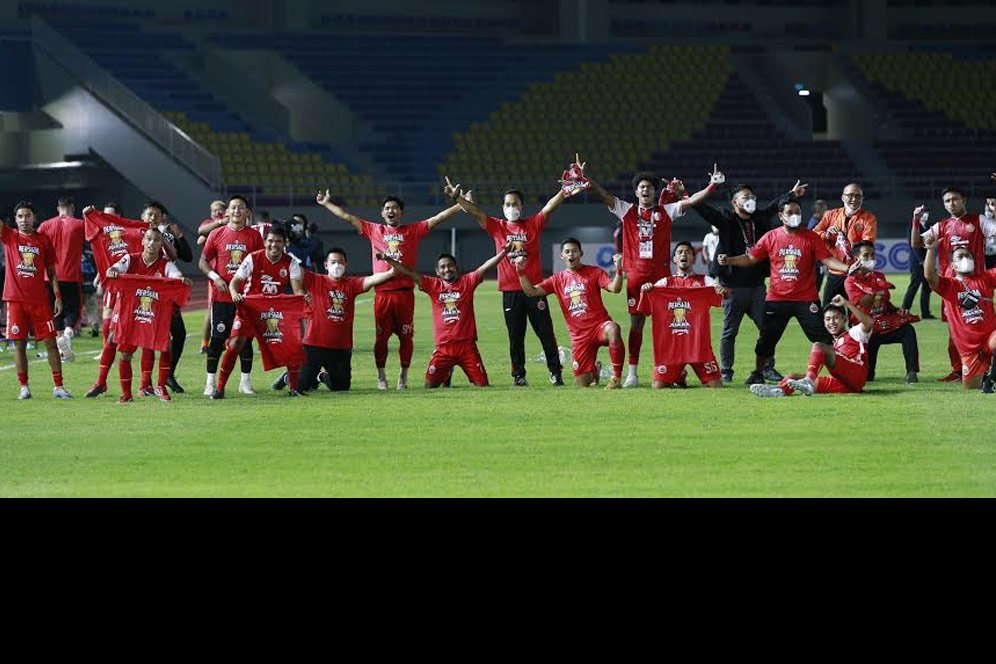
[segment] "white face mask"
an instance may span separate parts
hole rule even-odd
[[[955,264],[955,270],[961,274],[973,274],[975,269],[975,264],[972,258],[965,256],[958,260]]]
[[[802,219],[801,215],[789,215],[784,222],[785,225],[791,228],[795,228],[800,226]]]
[[[929,214],[928,212],[924,212],[921,217],[921,223],[927,223],[929,219]]]
[[[868,270],[873,270],[876,265],[876,259],[870,259],[861,262],[861,267]]]
[[[743,210],[749,214],[755,213],[756,207],[756,199],[749,199],[744,201],[742,205]]]
[[[339,279],[344,275],[345,271],[345,267],[341,264],[332,264],[328,269],[328,273],[332,278]]]
[[[717,227],[713,226],[711,226],[711,230],[712,234],[717,235],[718,235],[719,231],[719,230]]]
[[[511,222],[515,222],[520,218],[522,209],[510,206],[508,207],[504,207],[504,215],[507,220]]]

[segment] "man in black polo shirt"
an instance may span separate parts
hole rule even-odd
[[[804,197],[808,185],[798,183],[787,193],[762,208],[757,208],[757,197],[752,187],[745,184],[734,185],[730,190],[732,210],[719,210],[705,203],[692,207],[707,223],[718,229],[719,242],[709,269],[710,275],[717,278],[728,291],[723,301],[724,319],[720,345],[722,381],[726,383],[732,382],[734,372],[735,342],[743,316],[748,313],[760,331],[763,324],[766,298],[765,280],[769,272],[768,260],[750,267],[720,266],[715,257],[721,254],[739,255],[751,248],[771,228],[781,206],[790,199]],[[773,356],[764,370],[764,379],[776,381],[783,379],[775,368]]]

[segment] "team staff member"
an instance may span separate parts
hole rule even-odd
[[[49,238],[55,253],[56,271],[63,300],[62,312],[54,318],[54,322],[57,332],[56,341],[62,361],[71,362],[76,358],[72,348],[72,341],[79,323],[83,305],[82,274],[82,263],[84,236],[84,221],[75,217],[75,203],[69,196],[58,198],[57,207],[58,215],[41,223],[37,231]],[[50,301],[54,306],[54,292],[49,285]]]
[[[511,189],[505,192],[502,205],[504,220],[489,216],[474,202],[460,195],[459,185],[453,185],[447,177],[444,192],[466,212],[476,219],[482,229],[494,239],[496,248],[500,250],[510,241],[513,246],[508,260],[498,263],[498,287],[502,294],[504,317],[508,335],[512,377],[514,386],[527,387],[525,357],[525,338],[527,319],[542,345],[550,376],[550,382],[555,386],[563,386],[562,367],[547,298],[530,298],[524,294],[511,261],[521,256],[525,262],[525,269],[532,282],[537,283],[543,279],[540,238],[549,219],[566,198],[563,191],[558,191],[540,211],[523,219],[522,214],[524,199],[522,191]]]
[[[335,216],[349,224],[361,235],[370,241],[373,258],[373,273],[387,271],[391,266],[375,257],[379,252],[414,269],[416,265],[418,248],[421,241],[433,228],[455,215],[461,208],[456,204],[425,220],[410,224],[401,224],[404,211],[404,200],[390,195],[384,199],[381,210],[382,224],[360,219],[332,201],[330,191],[318,192],[316,202]],[[387,390],[387,382],[385,370],[388,353],[388,341],[393,334],[399,337],[399,357],[401,367],[397,384],[397,390],[407,389],[407,375],[413,353],[414,319],[414,282],[406,277],[398,277],[375,288],[374,310],[376,331],[374,356],[378,374],[377,389]]]
[[[723,382],[733,382],[735,355],[735,343],[743,317],[747,314],[759,329],[763,326],[766,294],[765,281],[770,269],[766,261],[751,267],[720,266],[714,257],[721,254],[740,256],[756,245],[762,236],[770,230],[781,206],[788,201],[805,195],[808,185],[797,182],[792,190],[758,210],[755,190],[747,184],[737,184],[730,189],[731,209],[718,209],[703,202],[693,208],[708,224],[718,229],[719,241],[709,271],[728,291],[723,300],[723,325],[720,343],[720,366]],[[773,358],[763,371],[766,380],[779,380],[782,376],[775,370],[775,362]]]
[[[910,282],[902,302],[902,308],[907,310],[911,309],[918,289],[920,289],[920,306],[922,319],[931,319],[935,318],[930,312],[929,302],[931,290],[925,280],[924,271],[924,262],[927,251],[922,247],[911,249],[910,260]],[[929,230],[929,212],[926,207],[922,206],[914,212],[911,225],[911,247],[915,247],[918,238]]]
[[[0,241],[3,245],[6,263],[3,296],[8,309],[6,338],[15,342],[15,367],[20,387],[19,399],[29,399],[32,395],[28,386],[27,340],[30,332],[39,341],[44,341],[48,353],[47,357],[54,383],[53,398],[68,399],[72,396],[63,386],[61,361],[55,339],[56,333],[53,316],[61,314],[63,305],[55,264],[55,253],[48,238],[34,230],[36,212],[32,203],[22,200],[14,207],[16,231],[0,221]],[[43,273],[48,274],[54,296],[54,307],[49,304]]]
[[[849,265],[834,258],[816,233],[802,227],[801,205],[794,199],[785,203],[779,212],[782,226],[769,232],[744,255],[732,257],[720,254],[716,257],[719,265],[733,265],[739,267],[750,267],[768,259],[770,266],[770,287],[766,297],[764,322],[755,348],[756,358],[755,368],[746,381],[749,386],[764,382],[763,369],[774,355],[776,347],[790,319],[796,317],[810,341],[829,344],[831,339],[821,318],[815,282],[815,262],[820,261],[829,268],[845,272],[849,270]]]
[[[873,213],[863,208],[864,195],[861,186],[855,182],[844,187],[841,198],[844,206],[827,211],[813,230],[823,239],[830,254],[842,262],[850,261],[853,245],[860,241],[875,242],[877,235],[877,218]],[[828,305],[836,294],[846,297],[844,282],[848,272],[830,270],[827,276],[823,299],[824,305]]]

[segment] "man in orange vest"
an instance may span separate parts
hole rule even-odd
[[[813,229],[824,241],[832,256],[845,263],[850,263],[853,245],[860,241],[875,242],[877,235],[877,220],[876,215],[862,208],[864,197],[860,184],[852,183],[844,187],[841,199],[844,207],[827,210],[822,219]],[[844,285],[847,274],[834,269],[829,269],[823,296],[824,307],[829,305],[834,296],[839,294],[847,298]]]

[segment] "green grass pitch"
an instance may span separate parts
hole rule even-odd
[[[0,353],[0,496],[223,497],[260,496],[654,496],[687,497],[838,496],[913,497],[996,495],[996,441],[993,397],[934,380],[948,372],[945,325],[936,320],[918,323],[922,383],[906,386],[900,346],[887,346],[880,353],[878,376],[864,394],[758,399],[741,384],[752,365],[756,328],[745,320],[737,346],[737,383],[720,390],[703,389],[691,375],[692,389],[653,391],[649,388],[652,351],[649,333],[645,338],[640,389],[614,391],[550,387],[544,364],[529,361],[530,388],[511,388],[501,301],[493,281],[477,289],[476,308],[481,350],[494,388],[471,388],[458,370],[453,388],[427,391],[420,387],[432,345],[430,313],[425,294],[417,293],[415,353],[408,392],[377,392],[372,355],[372,293],[359,298],[356,318],[353,391],[335,395],[324,389],[297,400],[267,389],[278,372],[263,373],[257,356],[253,379],[256,397],[239,396],[231,384],[227,401],[212,402],[203,397],[204,357],[198,354],[201,312],[184,314],[190,333],[178,377],[188,391],[167,405],[150,398],[118,405],[117,368],[112,369],[108,393],[93,401],[81,398],[96,377],[98,341],[87,336],[74,340],[79,360],[64,367],[67,385],[76,398],[66,403],[51,400],[51,378],[45,360],[31,362],[32,401],[18,402],[12,352]],[[780,371],[804,371],[810,345],[793,322],[777,350]],[[627,332],[624,296],[604,295],[611,314]],[[559,344],[570,344],[559,308],[551,299]],[[394,338],[387,370],[393,384],[399,363]],[[721,309],[713,309],[713,343],[718,350]],[[530,361],[541,349],[530,329],[526,343]],[[895,277],[900,298],[908,279]]]

